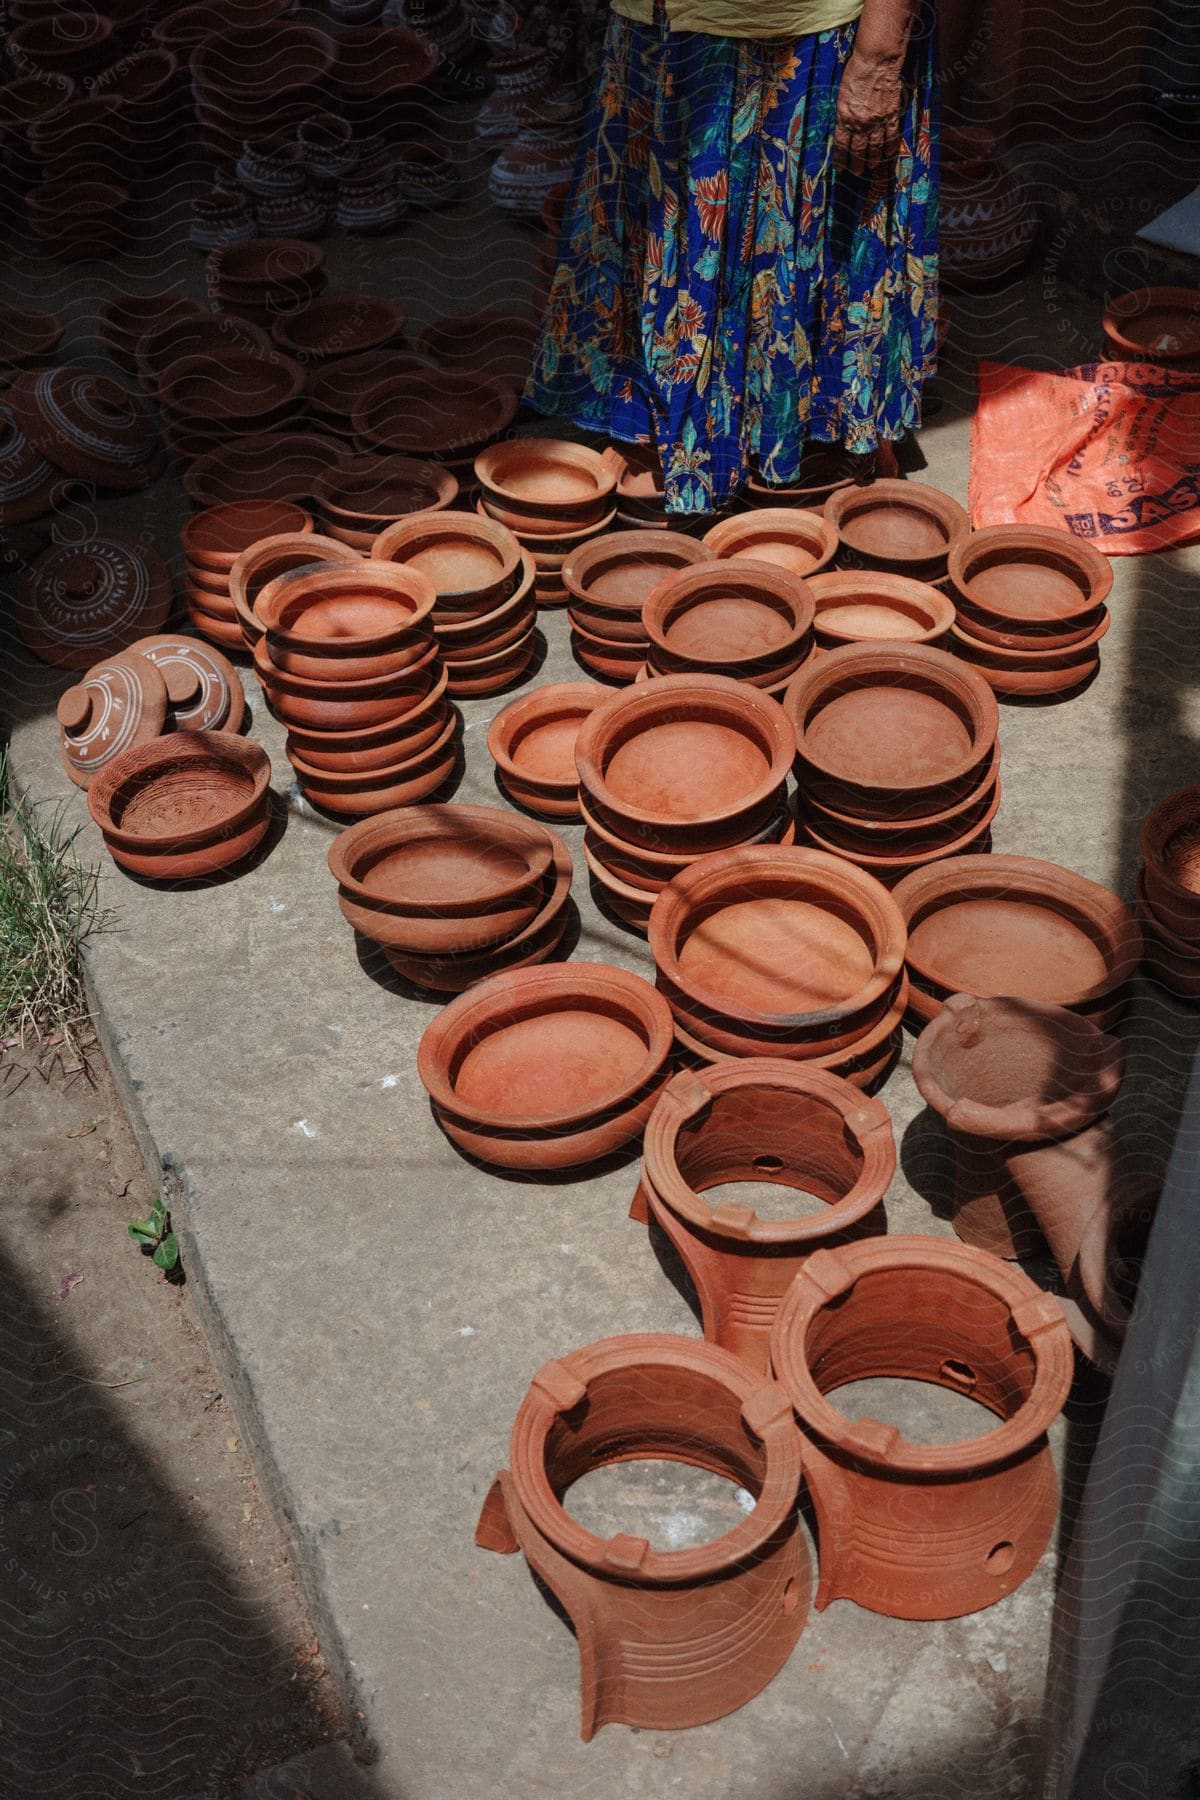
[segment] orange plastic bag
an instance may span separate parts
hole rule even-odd
[[[973,425],[969,501],[973,526],[1019,522],[1056,527],[1090,540],[1110,556],[1160,550],[1200,539],[1200,376],[1146,363],[1113,362],[1084,365],[1058,374],[982,361],[979,366],[979,399]]]

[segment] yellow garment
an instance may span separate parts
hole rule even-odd
[[[670,25],[674,31],[695,31],[723,37],[755,39],[796,38],[825,31],[856,20],[862,12],[864,0],[664,0]],[[623,17],[645,25],[653,22],[655,0],[612,0],[612,11]]]

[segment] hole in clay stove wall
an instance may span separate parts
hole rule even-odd
[[[561,1498],[566,1512],[586,1529],[605,1539],[619,1532],[646,1538],[654,1549],[664,1551],[684,1549],[713,1541],[734,1528],[753,1510],[756,1497],[733,1481],[690,1464],[647,1458],[603,1465],[583,1474]]]
[[[977,1379],[975,1370],[965,1362],[949,1359],[941,1363],[940,1372],[943,1379],[954,1386],[965,1390],[974,1386]]]
[[[782,1598],[782,1611],[786,1614],[795,1613],[800,1601],[800,1593],[796,1578],[792,1576],[786,1583]]]
[[[985,1565],[990,1574],[999,1576],[1007,1572],[1012,1566],[1015,1559],[1016,1551],[1012,1542],[1005,1540],[994,1545],[985,1558]]]
[[[753,1168],[765,1177],[769,1178],[780,1174],[785,1166],[782,1158],[776,1156],[762,1155],[753,1159]]]

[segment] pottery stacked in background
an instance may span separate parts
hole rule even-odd
[[[1200,787],[1189,787],[1170,796],[1158,804],[1146,818],[1139,837],[1143,863],[1137,879],[1137,910],[1145,938],[1144,969],[1161,985],[1182,998],[1200,1002]]]
[[[565,559],[583,544],[611,528],[615,518],[615,475],[603,457],[581,445],[547,438],[522,438],[494,444],[475,458],[474,470],[480,491],[478,511],[511,529],[532,557],[535,567],[535,588],[538,606],[562,606],[570,599],[562,575]]]

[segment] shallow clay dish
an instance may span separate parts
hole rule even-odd
[[[250,740],[227,732],[176,732],[130,748],[98,773],[88,788],[88,807],[114,860],[132,874],[159,880],[191,880],[235,867],[258,846],[269,825],[270,764],[264,751]]]
[[[669,1073],[672,1027],[669,1007],[649,984],[632,974],[598,963],[553,964],[494,978],[445,1008],[428,1026],[418,1050],[418,1071],[442,1127],[461,1150],[512,1169],[570,1167],[613,1151],[640,1132]]]
[[[500,524],[468,513],[446,510],[399,521],[380,533],[371,549],[371,561],[406,564],[428,577],[437,592],[438,608],[452,608],[466,615],[489,612],[506,595],[521,566],[521,545],[513,534]]]
[[[1121,356],[1165,364],[1200,365],[1200,290],[1178,287],[1144,287],[1119,296],[1106,308],[1103,317],[1103,330],[1110,344]]]
[[[575,748],[581,724],[605,697],[605,691],[593,683],[550,683],[509,704],[490,722],[487,743],[506,793],[529,810],[558,818],[580,818],[579,781],[575,760]]]
[[[717,557],[752,560],[776,565],[797,576],[806,577],[828,567],[837,551],[839,540],[836,528],[823,515],[798,508],[767,507],[723,520],[704,535],[702,541]]]
[[[383,527],[410,514],[442,510],[453,505],[459,493],[459,484],[452,473],[436,464],[410,458],[386,455],[353,457],[319,477],[313,493],[318,504],[331,520],[369,526],[376,536]]]
[[[238,557],[243,551],[267,537],[312,532],[312,518],[304,509],[291,502],[247,500],[206,509],[192,516],[181,530],[181,544],[195,578],[206,571],[221,577],[224,592],[228,593],[228,575]]]
[[[826,571],[810,577],[807,584],[815,604],[814,626],[819,644],[832,648],[845,643],[885,640],[895,642],[936,643],[945,638],[955,620],[954,601],[931,585],[885,571]]]
[[[1142,951],[1141,935],[1130,909],[1104,887],[1055,864],[1017,856],[971,855],[929,865],[903,878],[893,895],[905,918],[910,936],[906,958],[911,977],[939,1002],[948,992],[963,992],[985,997],[1008,995],[1077,1008],[1106,1002],[1133,973]]]
[[[878,566],[903,572],[937,566],[944,571],[948,553],[956,539],[969,531],[969,520],[963,508],[949,496],[930,486],[905,480],[886,479],[840,489],[825,502],[824,516],[838,532],[841,546]]]
[[[956,543],[949,557],[948,575],[956,593],[992,629],[1023,632],[1087,630],[1088,616],[1107,599],[1114,577],[1110,560],[1093,546],[1065,532],[1040,527],[999,525],[983,528]]]
[[[504,384],[440,369],[398,376],[380,383],[370,397],[356,405],[352,417],[355,434],[365,444],[408,455],[464,456],[508,429],[517,413],[517,396]]]
[[[232,440],[196,459],[182,475],[183,488],[194,505],[204,507],[246,499],[286,499],[305,503],[312,498],[317,478],[344,458],[346,446],[327,434],[313,430],[257,433]]]
[[[646,598],[641,619],[649,645],[648,662],[658,675],[696,670],[723,673],[765,686],[792,672],[808,654],[815,604],[805,582],[785,569],[733,560],[719,560],[670,573]]]
[[[568,554],[561,565],[561,582],[571,600],[571,621],[598,637],[645,644],[642,608],[647,598],[665,577],[682,568],[711,560],[712,552],[702,543],[666,530],[632,530],[596,537]]]
[[[359,354],[395,343],[402,337],[408,315],[386,295],[337,292],[317,299],[308,307],[274,323],[271,335],[282,350],[302,362],[315,362]]]
[[[333,539],[314,534],[309,530],[266,536],[240,552],[229,573],[229,597],[249,648],[263,636],[265,628],[254,611],[255,600],[265,587],[285,574],[308,572],[330,565],[356,567],[362,560],[358,552]]]
[[[616,487],[615,475],[599,454],[575,443],[544,438],[517,438],[493,445],[475,457],[475,475],[485,495],[497,506],[532,515],[534,520],[556,521],[593,520],[600,511],[610,510],[610,498]]]

